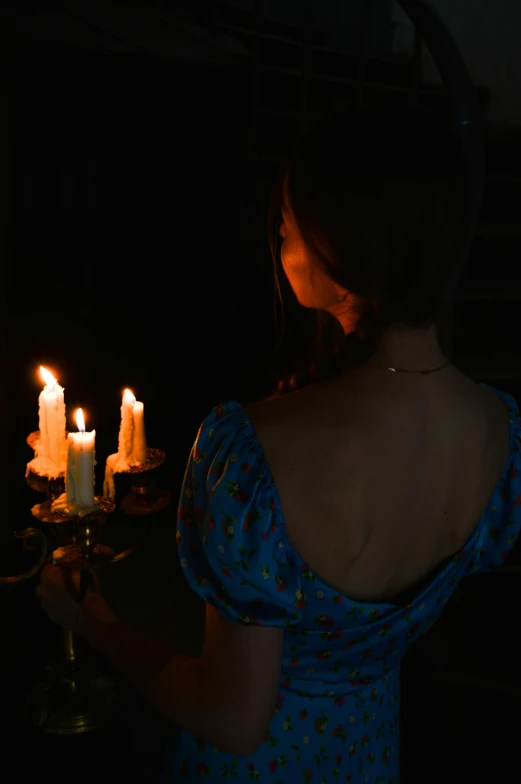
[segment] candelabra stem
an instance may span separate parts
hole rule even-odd
[[[58,659],[46,668],[45,679],[34,685],[27,697],[25,708],[28,721],[34,726],[46,733],[62,735],[77,735],[97,729],[113,719],[117,712],[118,702],[113,682],[107,676],[100,676],[87,652],[76,649],[77,637],[72,630],[64,629],[62,635],[62,646]]]
[[[60,631],[61,643],[57,659],[46,666],[41,679],[32,685],[25,702],[25,716],[32,725],[49,734],[76,735],[95,730],[109,722],[117,715],[118,701],[114,683],[109,677],[98,672],[92,655],[80,645],[79,636],[69,629]],[[83,517],[53,510],[52,497],[32,508],[33,517],[47,525],[52,549],[52,561],[64,568],[66,581],[73,590],[79,610],[88,590],[93,584],[93,569],[100,564],[122,559],[134,551],[135,547],[115,556],[114,551],[99,542],[102,529],[108,515],[114,511],[115,505],[107,499],[97,498],[97,509]],[[42,530],[34,528],[14,535],[24,540],[24,548],[34,549],[36,537],[40,540],[42,551],[38,563],[23,575],[0,579],[0,584],[18,582],[35,574],[48,558],[47,551],[47,539]],[[80,571],[79,587],[72,579],[73,572]]]
[[[76,661],[77,657],[75,646],[75,635],[71,630],[65,629],[63,631],[63,652],[64,658],[67,663],[73,663]]]

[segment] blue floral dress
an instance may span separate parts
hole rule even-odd
[[[173,742],[163,777],[163,782],[228,780],[305,784],[329,784],[335,781],[369,784],[399,781],[400,728],[400,662],[411,645],[433,625],[464,575],[500,566],[513,546],[521,529],[521,421],[514,397],[492,387],[510,410],[510,448],[507,464],[483,517],[461,551],[450,557],[410,592],[405,592],[393,602],[356,602],[338,593],[307,566],[288,541],[278,492],[254,429],[243,406],[234,401],[216,407],[203,422],[189,459],[178,511],[177,536],[178,557],[191,588],[233,622],[284,628],[284,649],[277,704],[264,742],[251,756],[235,756],[205,743],[183,730]]]

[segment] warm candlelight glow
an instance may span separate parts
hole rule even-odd
[[[40,366],[40,374],[45,384],[45,385],[54,386],[56,385],[57,381],[51,372],[42,366]]]
[[[126,402],[136,403],[136,398],[131,390],[127,388],[127,389],[124,390],[123,399]]]
[[[79,431],[83,433],[85,432],[85,423],[83,413],[81,408],[79,408],[76,413],[75,415],[77,426]]]

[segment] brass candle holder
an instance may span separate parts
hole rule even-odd
[[[159,449],[147,448],[147,459],[145,463],[117,473],[130,475],[131,481],[131,492],[124,497],[120,505],[121,510],[130,515],[146,515],[155,513],[165,508],[171,500],[171,495],[169,491],[158,488],[150,484],[150,473],[160,467],[164,462],[166,458],[165,452]]]
[[[98,508],[85,516],[69,515],[51,510],[53,501],[63,490],[58,481],[28,472],[27,481],[32,489],[47,492],[48,498],[43,503],[35,505],[31,511],[43,528],[27,528],[14,536],[22,541],[26,549],[34,550],[36,538],[40,541],[41,551],[37,562],[24,573],[10,577],[0,577],[0,584],[10,585],[23,582],[35,575],[46,562],[54,562],[69,572],[80,571],[80,584],[76,596],[78,603],[82,602],[93,583],[94,570],[103,566],[121,561],[133,554],[142,544],[146,530],[143,525],[132,546],[118,553],[100,541],[106,521],[116,508],[113,501],[97,497]],[[117,698],[113,682],[96,671],[91,656],[77,644],[77,638],[73,631],[64,629],[60,658],[45,667],[43,680],[34,686],[27,697],[25,706],[27,720],[45,733],[78,735],[100,727],[113,717],[117,706]]]

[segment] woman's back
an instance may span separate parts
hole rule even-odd
[[[505,467],[509,448],[509,416],[507,407],[491,389],[474,383],[453,367],[427,377],[374,370],[362,374],[355,372],[248,409],[280,495],[288,537],[295,549],[319,577],[343,595],[359,601],[389,601],[417,583],[446,558],[460,549],[477,525]]]
[[[217,781],[221,771],[235,769],[239,778],[269,779],[283,767],[291,780],[312,781],[331,776],[357,783],[399,781],[400,666],[410,647],[429,630],[464,577],[502,563],[518,537],[521,524],[521,420],[515,399],[499,390],[474,384],[449,366],[438,374],[413,376],[359,371],[247,409],[233,400],[217,407],[202,423],[188,465],[181,496],[177,529],[178,555],[190,587],[233,623],[280,628],[284,632],[278,696],[266,737],[254,753],[241,758],[200,744],[195,736],[182,731],[172,751],[172,781],[191,766]]]

